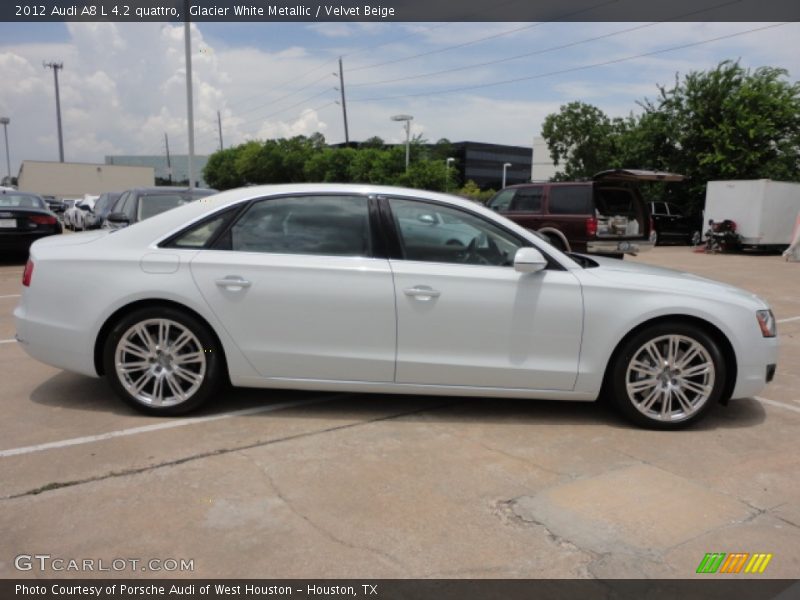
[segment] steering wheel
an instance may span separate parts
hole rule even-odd
[[[470,264],[491,265],[492,263],[485,257],[479,253],[477,248],[480,237],[486,237],[485,234],[480,234],[471,240],[465,251],[463,253],[462,263]],[[488,245],[490,249],[494,245],[495,251],[498,251],[496,246],[490,238],[488,238]]]

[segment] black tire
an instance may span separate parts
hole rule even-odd
[[[656,231],[654,233],[653,239],[654,247],[662,245],[661,236],[660,232]]]
[[[692,324],[679,322],[664,322],[644,329],[628,339],[616,353],[610,366],[606,383],[606,394],[619,412],[630,421],[644,428],[663,430],[676,430],[697,423],[719,402],[725,388],[727,373],[724,358],[717,342],[703,329]],[[628,371],[634,358],[653,356],[643,348],[649,342],[656,342],[656,346],[669,343],[666,336],[685,341],[679,342],[674,363],[668,368],[662,363],[659,367],[649,366],[650,369],[662,371],[657,375],[644,374],[634,375],[633,386],[648,385],[646,380],[652,379],[660,381],[652,388],[656,396],[651,410],[645,406],[652,396],[644,397],[650,389],[643,390],[640,397],[635,391],[632,398],[628,390]],[[702,368],[702,364],[710,363],[714,367],[707,380],[705,373],[687,377],[689,383],[698,388],[710,389],[709,393],[695,396],[696,405],[689,401],[690,411],[683,410],[681,400],[671,395],[666,403],[661,398],[667,397],[663,391],[655,391],[658,386],[669,386],[674,383],[688,401],[689,394],[695,394],[695,390],[682,387],[685,382],[680,375],[673,375],[672,366],[676,368],[693,347],[695,343],[704,350],[705,354],[700,351],[696,359],[692,359],[681,373],[688,373]],[[660,412],[666,404],[670,415],[660,417],[651,413]],[[684,346],[684,354],[680,354],[680,343]],[[667,346],[661,345],[658,350],[663,351]],[[673,412],[672,407],[680,409]],[[634,378],[641,377],[641,382]]]
[[[162,306],[142,308],[125,315],[116,323],[106,339],[103,352],[105,374],[113,390],[127,403],[142,412],[151,415],[165,416],[184,414],[196,408],[211,398],[226,380],[222,352],[215,337],[206,325],[187,313],[173,307]],[[134,381],[129,381],[127,386],[117,368],[117,351],[122,338],[132,334],[132,327],[145,324],[151,334],[157,320],[175,324],[168,331],[172,343],[178,343],[182,329],[191,333],[189,341],[183,343],[189,353],[197,356],[187,368],[195,380],[191,385],[184,379],[176,375],[171,377],[165,373],[174,374],[173,369],[180,369],[169,358],[165,358],[166,366],[159,362],[161,358],[140,358],[140,363],[149,362],[151,366],[130,376],[131,380],[138,375],[144,376],[148,372],[153,379],[153,387],[146,385],[139,395],[150,393],[153,398],[157,397],[154,387],[156,378],[162,377],[161,388],[171,395],[162,406],[135,395],[127,387]],[[189,386],[186,399],[179,397],[164,378],[169,378],[172,383]],[[139,357],[125,353],[121,355]],[[171,348],[172,344],[167,344],[167,349]],[[153,390],[148,392],[148,386]],[[187,353],[180,357],[185,358]]]

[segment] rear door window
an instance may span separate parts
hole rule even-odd
[[[540,187],[519,188],[512,201],[510,210],[522,212],[541,212],[542,206],[543,189]]]
[[[299,196],[294,197],[267,199],[255,203],[247,211],[230,229],[219,243],[223,247],[235,251],[336,256],[371,256],[371,240],[367,197],[358,196]]]
[[[549,212],[552,214],[593,214],[592,195],[593,188],[589,185],[558,185],[556,186],[551,186],[549,192]]]

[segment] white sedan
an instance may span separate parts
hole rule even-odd
[[[150,414],[182,414],[209,399],[228,380],[235,386],[380,393],[427,394],[591,401],[606,394],[630,420],[645,426],[670,430],[698,420],[716,403],[756,395],[773,377],[777,355],[775,322],[767,303],[749,292],[684,273],[620,261],[563,254],[527,230],[477,204],[442,194],[377,186],[304,184],[242,188],[203,198],[116,232],[98,231],[36,241],[23,276],[23,293],[15,314],[18,341],[31,356],[56,367],[95,377],[104,375],[123,400]],[[446,236],[424,236],[424,224],[444,222],[470,238],[467,244],[451,244]],[[413,211],[415,219],[397,218]]]

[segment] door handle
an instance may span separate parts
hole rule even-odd
[[[240,277],[236,276],[228,276],[226,277],[215,281],[216,285],[233,291],[239,291],[243,289],[251,287],[251,282]]]
[[[440,296],[441,292],[433,289],[427,286],[416,286],[411,288],[407,288],[403,290],[407,296],[416,298],[421,301],[429,301]]]

